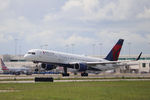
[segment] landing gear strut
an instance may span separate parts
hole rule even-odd
[[[36,65],[35,72],[38,73],[39,72],[39,68],[37,63]]]
[[[67,73],[67,67],[64,67],[64,73],[62,73],[63,78],[65,76],[69,76],[69,73]]]

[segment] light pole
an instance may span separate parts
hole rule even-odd
[[[93,50],[93,57],[95,54],[95,44],[92,44]]]
[[[104,44],[100,43],[99,44],[99,48],[100,52],[99,50],[100,56],[102,56],[102,45]]]
[[[129,52],[129,57],[130,59],[131,47],[131,42],[128,42],[128,46]]]
[[[147,47],[150,47],[150,41],[148,44],[149,46]],[[149,50],[148,48],[148,52],[149,54]]]
[[[49,44],[43,44],[45,45],[40,45],[40,49],[47,49],[48,45]]]
[[[19,46],[19,55],[23,54],[22,53],[22,49],[21,51],[22,48],[20,44]]]
[[[18,39],[14,39],[15,43],[15,55],[17,55],[17,45]]]
[[[65,45],[67,54],[69,52],[68,47],[69,49],[69,45]]]
[[[74,53],[74,48],[75,44],[72,43],[71,45],[72,47],[72,53]]]
[[[43,49],[43,45],[40,45],[40,49]]]
[[[45,44],[44,46],[46,50],[48,46],[48,45],[49,44]]]

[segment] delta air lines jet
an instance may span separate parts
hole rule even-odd
[[[67,73],[67,68],[71,68],[75,69],[80,72],[82,72],[81,75],[82,76],[88,76],[87,70],[103,71],[107,70],[114,69],[119,66],[117,65],[121,62],[117,61],[122,47],[124,41],[123,39],[119,39],[115,46],[112,49],[106,57],[102,59],[103,58],[98,58],[86,56],[73,54],[66,53],[53,51],[50,50],[34,49],[29,50],[27,54],[24,55],[24,58],[29,61],[32,61],[36,63],[41,63],[41,67],[45,69],[46,70],[51,70],[55,68],[57,67],[55,66],[60,66],[64,68],[64,73],[61,75],[65,76],[69,76],[69,73]]]

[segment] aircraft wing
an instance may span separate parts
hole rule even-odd
[[[110,61],[106,62],[88,62],[84,63],[90,66],[99,65],[113,64],[116,64],[116,66],[127,66],[138,65],[137,61]]]
[[[138,65],[140,63],[136,61],[125,61],[121,63],[118,65],[123,66],[131,66]]]
[[[127,61],[108,61],[108,60],[101,62],[74,62],[68,63],[72,65],[79,63],[82,63],[90,66],[91,64],[91,66],[94,65],[101,65],[110,64],[114,64],[127,65],[138,65],[136,64],[129,64],[129,62],[134,62],[139,60],[142,54],[142,51],[137,58],[136,60],[132,61],[131,60]]]
[[[103,65],[103,64],[122,64],[122,65],[135,65],[135,64],[129,64],[129,62],[135,62],[135,61],[138,61],[141,58],[142,52],[140,53],[139,56],[136,58],[136,60],[133,60],[133,61],[130,60],[129,61],[104,61],[104,62],[86,62],[86,64],[88,64],[88,65]],[[136,65],[137,65],[137,64]]]
[[[102,62],[74,62],[68,63],[72,65],[79,63],[87,64],[88,65],[92,65],[90,66],[95,65],[101,65],[110,64],[114,64],[121,63],[121,61],[106,61]]]

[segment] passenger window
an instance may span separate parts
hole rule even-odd
[[[28,52],[28,54],[36,55],[35,54],[35,52]]]
[[[145,68],[146,67],[146,63],[142,63],[142,67]]]

